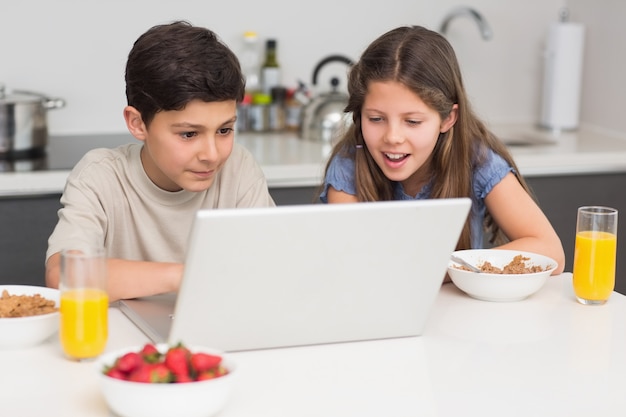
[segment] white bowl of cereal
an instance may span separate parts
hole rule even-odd
[[[549,257],[529,252],[499,249],[472,249],[456,251],[452,254],[479,268],[482,272],[474,272],[452,260],[448,264],[448,274],[453,283],[461,290],[473,298],[486,301],[507,302],[523,300],[540,290],[545,284],[547,279],[557,267],[557,262]]]
[[[59,325],[59,313],[60,293],[58,289],[37,286],[21,285],[0,285],[0,349],[18,349],[30,347],[40,344],[58,331]]]

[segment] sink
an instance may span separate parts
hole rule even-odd
[[[502,125],[500,126],[492,126],[491,128],[494,133],[504,144],[510,147],[552,146],[558,144],[564,137],[573,134],[565,132],[549,130],[527,125]]]
[[[548,146],[557,144],[557,140],[554,138],[545,138],[537,136],[529,135],[514,135],[510,136],[499,137],[502,142],[506,145],[510,147],[519,147],[542,146]]]

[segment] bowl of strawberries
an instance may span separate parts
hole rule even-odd
[[[168,417],[175,416],[198,417],[212,417],[223,409],[230,395],[236,371],[234,363],[220,351],[197,346],[189,347],[181,343],[175,345],[147,343],[143,345],[106,353],[98,358],[95,365],[98,373],[102,392],[108,406],[113,412],[122,417]]]

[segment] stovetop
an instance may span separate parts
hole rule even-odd
[[[129,133],[123,133],[119,134],[101,134],[50,136],[48,139],[48,144],[45,149],[35,150],[28,155],[13,156],[9,155],[0,155],[0,173],[9,172],[20,172],[66,170],[71,170],[87,151],[100,147],[111,148],[131,142],[136,141]]]

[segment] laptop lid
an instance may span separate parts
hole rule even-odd
[[[169,295],[122,301],[119,306],[152,340],[211,346],[226,351],[234,351],[377,339],[421,335],[445,274],[450,254],[454,250],[471,205],[469,198],[380,202],[349,204],[280,206],[271,208],[243,208],[198,211],[192,231],[183,280],[177,296]]]

